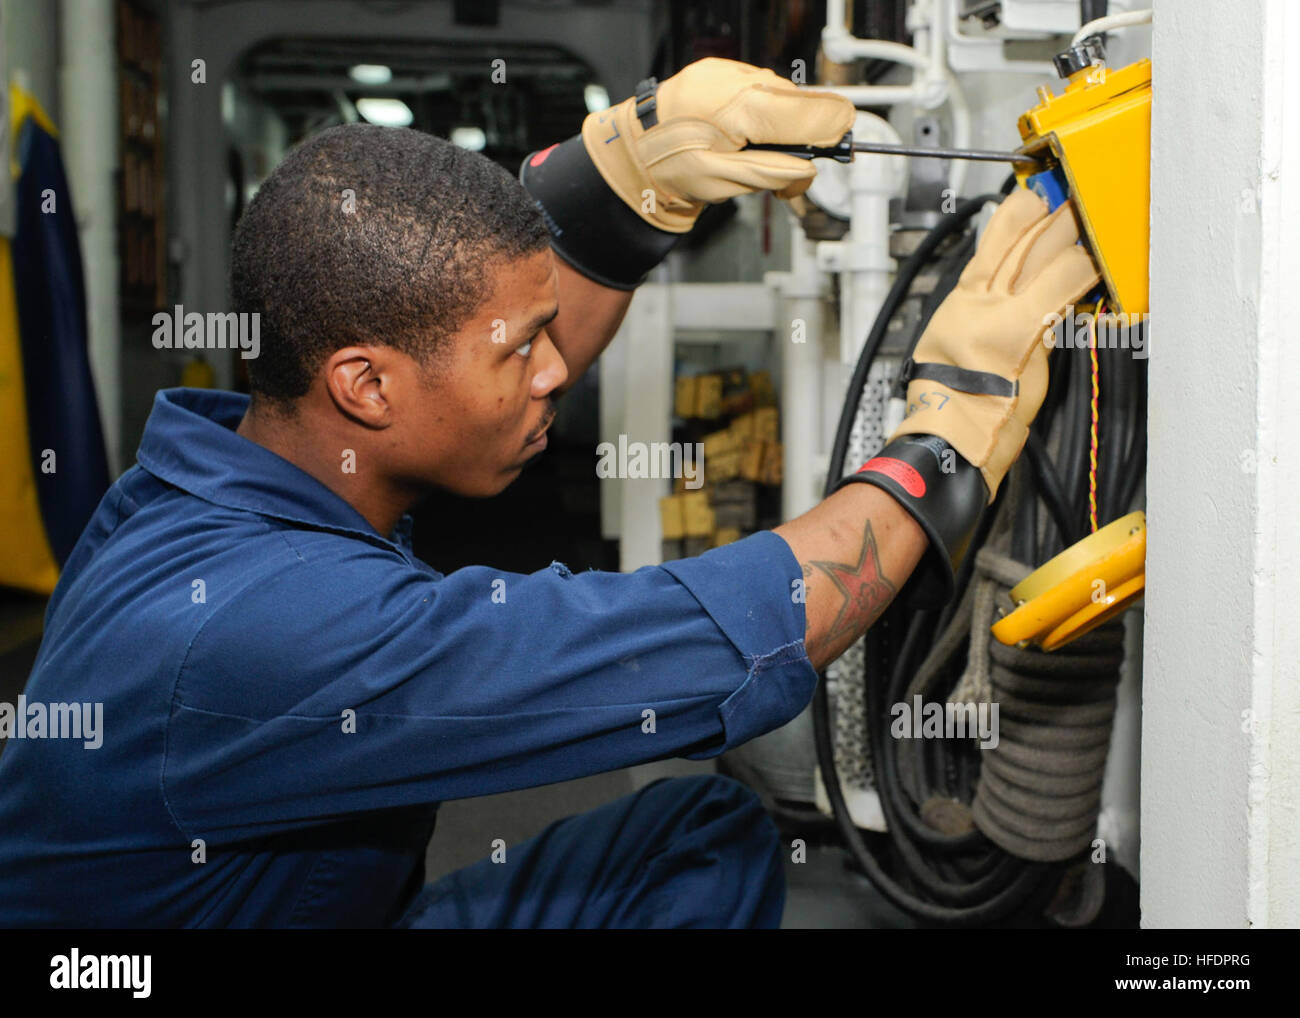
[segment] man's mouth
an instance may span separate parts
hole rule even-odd
[[[544,450],[548,444],[546,434],[543,432],[539,437],[529,442],[525,447],[524,451],[528,454],[535,454]]]
[[[528,442],[525,442],[526,449],[530,449],[538,442],[542,442],[542,449],[546,448],[546,429],[549,428],[555,419],[555,412],[553,409],[542,421],[541,427],[528,436]]]
[[[546,432],[556,416],[553,412],[546,417],[542,426],[534,433],[529,438],[525,446],[525,450],[531,452],[538,452],[545,448],[547,444]]]

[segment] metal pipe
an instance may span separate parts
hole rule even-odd
[[[824,315],[825,311],[824,276],[818,269],[811,241],[806,238],[798,221],[791,218],[791,265],[789,273],[771,273],[768,280],[777,284],[784,303],[775,333],[781,348],[782,374],[780,415],[783,452],[782,519],[790,520],[802,514],[818,503],[825,478],[819,476],[817,451],[822,447],[821,418],[815,409],[822,405]]]

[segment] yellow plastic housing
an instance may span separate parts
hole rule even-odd
[[[993,636],[1005,645],[1034,643],[1046,651],[1054,651],[1125,610],[1144,593],[1145,577],[1146,527],[1144,512],[1136,511],[1112,522],[1048,561],[1008,593],[1016,609],[991,626]]]
[[[1060,165],[1108,291],[1121,312],[1141,316],[1149,311],[1149,214],[1151,62],[1147,58],[1115,71],[1100,65],[1082,69],[1071,76],[1063,93],[1056,97],[1047,85],[1039,87],[1040,104],[1021,116],[1018,125],[1023,142],[1021,151],[1045,158],[1047,165]],[[1017,169],[1021,183],[1042,167]]]

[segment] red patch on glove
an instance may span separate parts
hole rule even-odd
[[[533,154],[529,160],[529,167],[535,167],[541,164],[558,145],[558,142],[543,150]]]
[[[925,494],[926,486],[922,475],[909,464],[901,460],[885,457],[877,457],[870,460],[859,469],[859,473],[870,471],[881,473],[898,483],[909,495],[918,498]]]

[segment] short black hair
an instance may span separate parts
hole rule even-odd
[[[248,361],[251,393],[283,407],[307,392],[315,372],[330,353],[349,344],[378,343],[397,348],[430,369],[448,340],[490,296],[491,280],[485,268],[493,256],[517,257],[546,249],[550,237],[536,203],[517,180],[490,159],[414,129],[349,124],[323,130],[298,144],[266,179],[239,220],[232,244],[230,286],[235,311],[260,314],[260,356]]]

